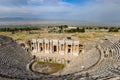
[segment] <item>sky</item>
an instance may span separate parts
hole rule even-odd
[[[53,21],[72,21],[77,22],[75,21],[82,22],[92,22],[109,23],[120,23],[120,0],[0,0],[0,18],[12,18],[16,17],[23,18],[29,20],[36,20]]]

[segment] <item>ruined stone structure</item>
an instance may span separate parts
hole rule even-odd
[[[86,45],[85,52],[80,54],[77,58],[73,53],[72,54],[73,50],[71,50],[71,56],[76,58],[66,66],[65,67],[63,70],[53,75],[49,75],[41,73],[37,74],[36,73],[32,68],[33,62],[37,60],[35,59],[33,59],[33,57],[29,55],[27,51],[26,51],[18,44],[11,38],[6,36],[0,35],[0,76],[0,80],[120,80],[120,39],[101,39],[96,43],[100,42],[98,45],[98,47],[94,47],[97,45],[95,44],[90,42],[89,46]],[[57,59],[62,58],[67,59],[65,58],[69,59],[70,57],[68,53],[67,53],[69,48],[66,49],[64,54],[60,55],[60,53],[42,53],[38,53],[38,50],[40,51],[40,49],[44,52],[45,50],[45,48],[42,49],[42,48],[39,49],[37,48],[32,47],[35,44],[32,44],[31,47],[32,48],[33,48],[32,53],[37,56],[44,56],[41,54],[44,54],[47,60],[51,55],[51,57],[53,56],[55,60],[56,54],[58,54]],[[38,46],[39,46],[37,41],[41,39],[35,39],[36,42]],[[65,46],[67,40],[61,40],[64,41]],[[75,42],[71,40],[72,44]],[[52,49],[52,52],[54,52],[54,49]],[[61,50],[55,50],[59,52]],[[57,40],[58,43],[60,40]],[[81,46],[79,43],[79,47]],[[52,42],[54,41],[52,40],[51,40]],[[42,43],[46,44],[44,42]],[[60,45],[59,43],[57,44]],[[46,40],[42,40],[44,41]],[[50,41],[49,39],[48,41]],[[95,46],[93,46],[94,44]],[[40,45],[40,42],[39,43]],[[28,47],[29,49],[29,46]],[[68,55],[68,58],[67,57]]]
[[[78,56],[79,54],[82,50],[81,51],[81,46],[79,42],[80,41],[66,40],[56,40],[52,39],[54,40],[42,39],[33,39],[32,42],[32,52],[37,53],[44,53],[42,54],[47,53],[60,54],[61,55],[70,54],[74,56]]]
[[[63,58],[64,60],[65,56],[63,55],[70,56],[75,56],[73,57],[78,56],[82,51],[83,53],[83,45],[81,45],[79,41],[73,40],[64,40],[50,39],[52,40],[44,39],[32,39],[31,44],[32,42],[31,47],[31,51],[32,49],[31,53],[37,57],[39,57],[39,58],[43,56],[46,57],[44,56],[46,53],[47,57],[46,55],[47,58],[49,56],[47,54],[51,55],[49,54],[54,55],[51,57],[55,57],[55,55],[60,55],[56,58],[58,59],[60,56],[64,56],[60,58],[62,59]]]

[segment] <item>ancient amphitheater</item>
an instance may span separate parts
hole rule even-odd
[[[98,42],[90,42],[86,43],[86,46],[84,51],[85,52],[80,54],[68,64],[66,66],[63,70],[58,72],[54,74],[49,75],[45,74],[39,73],[34,72],[31,68],[32,65],[30,65],[34,62],[34,58],[18,44],[11,38],[6,36],[0,35],[0,80],[120,80],[120,39],[109,39],[103,38],[96,41]]]

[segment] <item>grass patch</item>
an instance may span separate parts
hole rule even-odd
[[[64,64],[56,63],[45,62],[37,61],[36,63],[35,61],[34,68],[35,72],[37,72],[45,74],[52,74],[57,72],[63,69],[64,68]]]

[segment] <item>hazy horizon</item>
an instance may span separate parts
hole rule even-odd
[[[73,27],[86,26],[97,26],[95,27],[100,26],[104,26],[113,27],[111,26],[119,27],[120,25],[120,23],[114,24],[116,23],[110,23],[112,24],[108,23],[98,23],[84,22],[74,22],[70,21],[72,22],[68,21],[9,21],[11,22],[7,21],[2,21],[4,22],[0,22],[0,25],[34,25],[47,26],[45,27],[50,26],[55,26],[64,25],[68,25],[69,27]]]
[[[34,21],[32,22],[39,21],[59,21],[72,22],[73,20],[73,24],[75,22],[92,23],[111,24],[119,24],[120,22],[120,0],[85,0],[0,0],[0,22],[7,22],[26,21]]]

